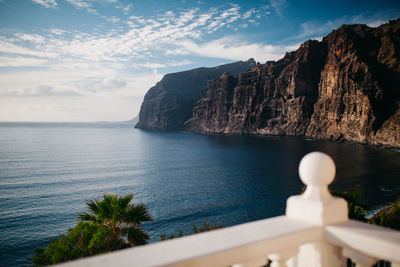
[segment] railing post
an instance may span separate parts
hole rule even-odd
[[[299,174],[302,181],[307,187],[304,194],[290,197],[287,201],[286,216],[313,223],[323,226],[343,222],[348,220],[348,212],[346,200],[339,198],[335,198],[329,193],[328,186],[334,179],[336,171],[335,164],[331,157],[321,152],[313,152],[303,157],[299,166]],[[319,242],[305,245],[300,248],[300,252],[298,256],[298,265],[310,267],[327,266],[344,266],[345,260],[341,252],[341,248],[333,246],[322,240]]]

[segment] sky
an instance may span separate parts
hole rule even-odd
[[[373,0],[353,1],[334,1],[248,0],[238,1],[216,0],[16,0],[0,0],[0,121],[42,122],[72,122],[127,121],[137,116],[145,93],[168,73],[177,72],[200,67],[209,67],[252,58],[261,63],[271,60],[279,60],[286,52],[296,50],[301,43],[309,39],[319,40],[340,25],[360,23],[375,27],[400,16],[400,1]]]

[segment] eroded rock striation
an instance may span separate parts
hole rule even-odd
[[[286,54],[281,60],[260,65],[235,77],[227,73],[210,83],[209,89],[194,107],[192,117],[185,122],[184,129],[188,131],[207,133],[257,134],[280,135],[301,135],[319,139],[341,140],[395,147],[400,147],[400,18],[376,28],[371,28],[365,25],[344,25],[332,32],[321,41],[308,41],[302,44],[297,51]]]
[[[200,68],[182,72],[169,74],[165,75],[162,80],[149,90],[146,94],[139,113],[139,121],[135,127],[150,130],[166,130],[170,131],[177,130],[182,130],[185,121],[189,119],[192,115],[194,106],[199,99],[203,97],[208,88],[208,83],[212,80],[221,76],[224,72],[228,72],[235,76],[256,66],[254,59],[250,59],[245,62],[241,61],[229,64],[222,65],[211,68]]]

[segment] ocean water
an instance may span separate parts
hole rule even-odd
[[[307,140],[297,137],[268,137],[220,136],[177,133],[148,132],[135,129],[128,124],[0,123],[0,255],[0,266],[28,266],[35,247],[43,247],[53,238],[76,224],[77,214],[85,210],[85,201],[102,197],[103,192],[123,194],[135,192],[134,202],[146,204],[155,221],[143,225],[151,237],[151,242],[157,242],[161,233],[177,234],[180,229],[190,233],[194,223],[199,225],[206,221],[220,225],[227,226],[284,214],[286,198],[300,192],[303,186],[297,174],[298,162],[307,152],[322,151],[331,155],[337,164],[337,175],[331,189],[361,192],[363,201],[376,208],[396,200],[400,195],[400,153],[396,151],[359,145]]]

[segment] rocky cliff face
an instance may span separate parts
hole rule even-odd
[[[371,28],[364,25],[345,25],[332,32],[321,41],[307,41],[297,51],[286,54],[284,58],[276,62],[267,62],[264,66],[259,65],[251,70],[241,74],[237,79],[226,73],[216,80],[212,81],[204,97],[199,100],[194,108],[192,117],[185,122],[184,130],[208,133],[235,133],[286,135],[303,135],[320,139],[343,140],[396,147],[400,146],[400,18],[377,28]]]
[[[321,73],[321,77],[318,88],[318,99],[314,107],[314,112],[307,130],[306,135],[318,138],[340,139],[359,142],[395,146],[400,147],[399,133],[400,129],[399,111],[400,91],[400,67],[399,63],[400,55],[400,19],[377,28],[370,28],[364,25],[345,25],[334,31],[323,40],[329,48],[324,68]]]
[[[136,126],[138,128],[152,130],[181,130],[185,121],[189,119],[192,115],[193,108],[196,102],[204,95],[207,90],[209,81],[219,77],[225,72],[228,72],[235,76],[254,67],[256,63],[252,58],[243,63],[242,61],[210,68],[200,68],[182,72],[165,75],[162,80],[149,90],[146,94],[139,113],[139,121]]]
[[[194,109],[193,116],[185,124],[185,129],[191,131],[213,133],[232,133],[236,134],[247,133],[294,135],[304,135],[313,111],[313,106],[317,98],[317,87],[326,52],[326,45],[317,41],[307,41],[295,52],[289,53],[282,59],[276,62],[268,62],[263,66],[259,65],[250,71],[241,74],[237,80],[225,72],[220,79],[212,82],[206,96],[199,101]]]

